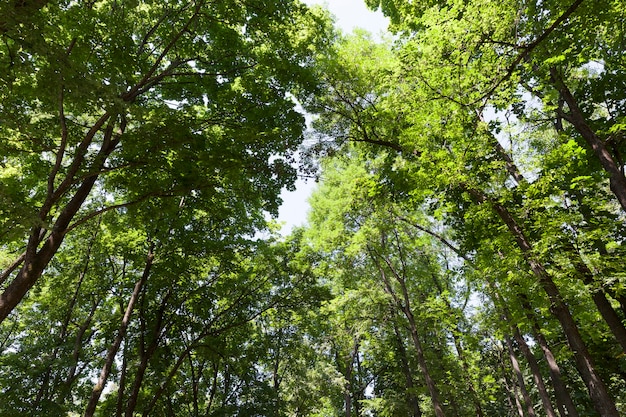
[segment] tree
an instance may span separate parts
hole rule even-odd
[[[339,286],[337,297],[344,307],[348,302],[362,317],[355,322],[364,325],[372,320],[368,341],[372,348],[397,352],[404,366],[395,370],[399,373],[400,386],[407,385],[394,393],[385,389],[385,379],[373,371],[373,390],[383,395],[378,398],[366,399],[366,403],[380,411],[393,407],[395,395],[406,396],[406,409],[418,415],[422,412],[415,398],[418,383],[414,374],[419,369],[419,385],[432,401],[432,406],[440,416],[446,413],[441,399],[445,398],[449,413],[482,413],[481,399],[478,395],[476,373],[472,371],[477,358],[462,347],[467,343],[472,344],[461,307],[454,306],[459,301],[450,281],[454,274],[443,275],[444,268],[436,258],[431,235],[411,233],[416,229],[407,221],[409,216],[420,216],[411,210],[408,215],[401,205],[392,203],[393,197],[377,184],[377,167],[386,160],[363,160],[355,149],[346,160],[332,160],[323,166],[323,185],[313,197],[310,232],[314,246],[327,254],[331,272],[324,278]],[[381,298],[375,291],[385,295],[381,305],[370,304]],[[345,318],[347,307],[335,313]],[[384,361],[380,366],[393,366]]]
[[[2,413],[64,415],[71,413],[120,416],[177,410],[190,403],[195,414],[226,412],[245,400],[250,414],[267,408],[274,397],[261,369],[255,348],[239,351],[266,310],[287,308],[288,299],[309,287],[287,260],[290,245],[260,241],[254,234],[269,227],[264,216],[277,213],[280,189],[294,185],[295,173],[291,159],[303,137],[304,119],[295,109],[295,101],[318,91],[313,65],[333,35],[326,16],[297,2],[209,2],[200,0],[161,2],[10,2],[2,5],[0,58],[2,90],[0,145],[2,149],[0,260],[2,267],[0,313],[2,340]],[[10,382],[17,378],[25,383],[20,394]],[[101,375],[94,387],[90,379],[93,374]],[[213,379],[204,378],[206,369],[213,371]]]
[[[289,94],[304,98],[316,88],[310,71],[316,49],[322,48],[328,37],[327,20],[295,2],[259,4],[236,1],[215,3],[201,0],[185,2],[99,3],[52,2],[34,8],[31,16],[19,14],[18,21],[3,23],[1,56],[3,92],[2,105],[3,188],[1,192],[7,203],[2,213],[3,222],[15,229],[2,244],[5,249],[19,253],[2,276],[7,281],[0,297],[0,320],[4,320],[38,280],[72,230],[101,213],[159,199],[188,197],[196,204],[212,202],[210,208],[225,207],[215,218],[227,225],[234,215],[250,218],[248,231],[259,225],[264,211],[276,212],[280,188],[293,184],[294,172],[288,161],[300,142],[304,119],[295,110]],[[231,194],[234,189],[246,196],[245,202]],[[6,16],[18,16],[10,10]]]
[[[497,18],[501,5],[453,2],[443,7],[435,7],[417,2],[396,10],[397,25],[401,34],[395,60],[377,60],[361,65],[348,54],[341,71],[327,71],[328,95],[320,101],[321,116],[316,126],[328,137],[331,147],[349,140],[377,146],[359,146],[359,150],[368,156],[367,171],[380,173],[374,189],[388,188],[387,196],[421,207],[427,206],[431,215],[444,221],[468,261],[484,265],[502,256],[510,257],[511,264],[533,273],[530,283],[517,276],[513,282],[524,287],[539,284],[548,299],[535,299],[535,307],[547,306],[561,326],[598,413],[618,415],[611,392],[618,392],[617,385],[609,389],[604,383],[612,378],[592,363],[603,355],[589,348],[599,339],[589,334],[585,310],[569,307],[591,299],[618,342],[625,326],[606,295],[618,300],[621,296],[611,289],[612,278],[592,272],[587,254],[577,248],[600,243],[604,240],[590,237],[601,230],[619,239],[620,233],[607,218],[619,215],[603,188],[602,177],[592,164],[569,164],[561,149],[558,159],[565,170],[558,170],[552,163],[558,155],[541,153],[538,144],[554,145],[554,124],[549,125],[553,130],[531,128],[519,145],[535,165],[525,164],[521,171],[502,145],[501,120],[485,121],[486,108],[506,109],[513,99],[523,103],[524,97],[516,95],[517,64],[576,9],[576,4],[566,11],[523,53],[513,57],[507,67],[507,57],[493,40],[506,37],[514,23],[515,9],[508,10],[503,21]],[[598,222],[590,228],[581,217],[589,220],[589,202],[578,203],[574,177],[583,180],[599,199],[593,205],[607,227],[600,230]],[[339,47],[345,50],[357,46],[367,58],[374,47],[355,41]],[[510,129],[526,127],[531,115],[508,124]],[[384,81],[370,88],[362,81],[380,76]],[[532,181],[525,180],[522,171],[534,169]],[[562,248],[563,256],[555,256],[555,248]],[[583,285],[597,285],[600,290],[591,290]],[[386,162],[379,165],[372,162],[376,157]],[[615,350],[609,342],[605,350]],[[572,178],[572,182],[564,184],[563,179]]]

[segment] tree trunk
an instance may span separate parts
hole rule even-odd
[[[533,406],[533,403],[528,393],[520,367],[516,356],[514,352],[512,344],[509,338],[505,336],[505,341],[509,353],[509,357],[511,362],[514,373],[517,379],[517,383],[520,390],[526,406],[528,416],[532,417],[536,417]]]
[[[422,417],[422,412],[420,408],[418,399],[415,393],[415,386],[409,365],[405,346],[397,326],[394,321],[393,326],[400,358],[400,365],[406,380],[407,402],[413,417]]]
[[[149,361],[155,353],[161,338],[160,337],[163,330],[163,319],[169,293],[163,300],[157,314],[157,318],[152,338],[148,347],[144,349],[143,342],[140,347],[141,351],[140,356],[140,362],[137,368],[131,393],[126,403],[125,417],[132,417],[137,404],[140,391],[144,376],[148,366]]]
[[[593,288],[597,286],[592,272],[582,260],[583,259],[578,258],[574,265],[582,280],[588,287],[593,301],[601,315],[621,347],[623,353],[626,353],[626,329],[616,312],[607,298],[603,288]]]
[[[104,364],[97,382],[94,387],[91,396],[84,413],[84,417],[92,417],[95,411],[102,392],[104,388],[112,367],[114,359],[125,336],[135,304],[140,294],[149,275],[154,259],[154,244],[151,244],[147,257],[146,263],[141,278],[135,285],[132,293],[127,305],[120,327],[112,345],[108,349]]]
[[[521,227],[505,207],[498,203],[492,203],[492,207],[496,213],[505,224],[515,239],[526,260],[551,302],[551,311],[560,323],[562,327],[582,378],[586,385],[591,399],[597,412],[604,417],[619,417],[614,401],[609,394],[605,384],[596,372],[593,362],[576,324],[568,308],[564,302],[556,285],[542,264],[535,259],[532,253],[532,246],[523,232]],[[487,202],[487,197],[479,191],[472,189],[467,189],[481,204]]]
[[[436,417],[445,417],[442,405],[439,398],[438,390],[431,376],[426,362],[422,345],[419,336],[416,323],[412,312],[405,306],[405,314],[409,322],[411,336],[416,350],[418,362],[424,377],[425,382],[429,392],[435,413]]]
[[[626,178],[622,170],[615,161],[605,144],[587,123],[584,115],[580,108],[576,99],[566,85],[555,67],[550,67],[550,75],[555,85],[569,109],[569,113],[564,112],[561,108],[557,108],[557,114],[569,122],[587,143],[590,146],[604,170],[608,173],[610,188],[625,212],[626,210]]]
[[[537,388],[538,393],[542,402],[543,407],[547,417],[556,417],[555,411],[552,405],[552,402],[545,386],[539,365],[528,345],[521,334],[518,327],[515,325],[513,329],[514,333],[514,338],[517,344],[527,361]]]
[[[547,417],[556,417],[556,415],[549,395],[542,377],[540,368],[533,354],[521,333],[518,326],[511,320],[512,315],[507,307],[507,304],[498,290],[495,284],[488,279],[487,281],[493,292],[494,298],[499,304],[503,314],[503,318],[509,325],[513,332],[514,339],[527,361],[533,375],[533,377]]]
[[[528,301],[526,296],[522,294],[517,295],[522,304],[525,314],[533,329],[533,336],[541,348],[546,359],[559,409],[561,416],[575,417],[579,416],[578,412],[561,377],[560,369],[552,352],[545,338],[542,333],[532,308]]]
[[[471,398],[477,417],[483,417],[484,415],[480,401],[480,397],[476,391],[465,355],[463,347],[459,339],[458,335],[462,334],[462,332],[458,325],[458,322],[455,320],[452,325],[451,333],[460,362],[465,375],[466,385],[472,398]],[[448,310],[451,314],[455,313],[453,309],[444,293],[443,289],[435,274],[431,274],[431,277],[437,289],[439,297],[443,300]]]
[[[118,387],[116,405],[116,417],[122,417],[124,403],[124,399],[126,387],[126,383],[128,367],[128,357],[129,357],[127,345],[125,342],[122,355],[122,363]]]
[[[350,352],[345,358],[345,370],[346,386],[344,391],[344,395],[345,417],[351,417],[352,415],[353,403],[352,398],[354,389],[353,384],[353,373],[354,363],[355,359],[358,354],[359,346],[359,341],[355,339],[353,347]],[[355,417],[359,417],[357,412]]]
[[[25,255],[23,264],[16,276],[0,296],[0,324],[8,316],[37,281],[62,244],[68,228],[74,217],[80,209],[90,193],[99,175],[94,174],[84,179],[68,203],[62,208],[51,230],[42,247],[38,250],[43,235],[41,226],[35,226],[31,231]],[[125,128],[124,122],[116,135],[113,131],[113,124],[111,121],[105,130],[103,142],[90,172],[100,172],[107,158],[116,147]],[[58,189],[49,195],[40,212],[40,219],[44,224],[47,220],[48,212],[64,192],[62,184]],[[105,122],[111,118],[111,114],[105,113],[91,129],[83,142],[90,142]],[[79,154],[74,161],[83,161]],[[68,176],[64,182],[71,182],[72,178]]]
[[[380,257],[390,266],[389,260],[377,253],[373,249],[368,248],[373,260],[377,265],[386,290],[392,297],[397,307],[405,316],[409,324],[409,329],[414,346],[416,350],[418,362],[424,378],[433,406],[436,417],[446,417],[439,397],[439,392],[432,378],[425,359],[423,347],[419,336],[416,322],[412,312],[408,293],[404,279],[398,273],[393,273],[400,287],[402,294],[402,301],[394,290],[388,277],[378,259]]]
[[[516,391],[516,384],[511,381],[513,384],[509,383],[508,372],[502,357],[503,352],[499,352],[498,362],[502,371],[502,376],[504,385],[508,394],[507,397],[510,409],[517,411],[518,417],[525,417],[523,409]],[[498,347],[498,351],[500,350]]]

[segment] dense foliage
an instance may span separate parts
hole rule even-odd
[[[617,416],[626,413],[626,275],[623,270],[626,203],[624,167],[626,10],[621,2],[451,0],[445,1],[365,0],[390,18],[393,39],[376,42],[365,32],[338,36],[325,13],[293,1],[43,1],[9,1],[0,5],[0,176],[0,292],[0,415],[169,416]],[[295,183],[294,154],[299,150],[308,169],[319,169],[320,184],[312,197],[308,225],[280,238],[266,218],[278,210],[280,190]],[[307,132],[296,102],[313,116],[312,129]]]

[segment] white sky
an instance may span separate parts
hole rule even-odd
[[[386,30],[388,24],[388,20],[380,11],[374,12],[366,7],[364,0],[301,0],[308,5],[321,5],[329,10],[337,19],[336,24],[343,32],[350,32],[355,28],[360,28],[365,29],[375,34]]]
[[[341,30],[347,33],[351,32],[355,28],[359,28],[367,30],[376,35],[387,30],[388,19],[383,16],[381,12],[373,12],[367,8],[363,0],[301,0],[305,3],[311,5],[318,4],[328,8],[337,20],[336,23]],[[283,203],[279,211],[279,215],[278,220],[284,224],[282,231],[286,234],[295,226],[303,225],[306,221],[309,208],[308,199],[315,185],[314,180],[298,180],[296,184],[296,191],[292,192],[283,191],[281,195]]]

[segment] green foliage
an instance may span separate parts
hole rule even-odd
[[[327,273],[358,270],[360,277],[379,274],[404,277],[413,309],[429,348],[426,359],[451,375],[462,375],[461,368],[475,362],[484,373],[477,381],[485,381],[482,409],[499,416],[509,412],[492,404],[505,404],[510,393],[496,387],[514,384],[506,354],[498,353],[498,342],[518,328],[533,342],[543,334],[563,369],[571,372],[573,355],[562,344],[572,334],[555,311],[554,299],[562,299],[574,318],[611,396],[621,402],[622,360],[607,365],[605,356],[619,357],[620,347],[596,307],[598,291],[602,293],[619,319],[617,331],[625,325],[622,277],[612,254],[620,252],[624,234],[616,177],[624,177],[620,136],[623,98],[611,85],[622,85],[621,65],[615,59],[624,49],[609,32],[621,39],[624,11],[613,3],[601,7],[591,3],[459,1],[436,2],[367,1],[368,7],[381,9],[390,19],[397,38],[387,54],[369,54],[380,47],[357,36],[340,42],[337,64],[326,69],[327,94],[308,107],[320,115],[315,124],[321,139],[316,151],[331,157],[322,162],[322,187],[312,200],[311,226],[314,244],[328,255]],[[468,330],[473,362],[455,358],[436,342],[455,334],[454,324]],[[365,400],[375,413],[392,416],[397,390],[381,396]],[[452,280],[436,293],[417,277],[437,276],[435,265],[446,265]],[[575,373],[570,373],[567,387],[581,411],[591,409]],[[439,374],[437,382],[451,390],[449,398],[467,389]],[[477,415],[451,401],[446,412],[461,415]],[[405,244],[400,220],[417,226]],[[342,272],[332,281],[341,288],[355,284]],[[390,279],[385,290],[400,295],[402,286]],[[450,315],[454,302],[467,306],[472,308]],[[364,271],[372,252],[380,260]],[[620,173],[613,172],[605,160],[613,159]],[[546,288],[547,279],[555,283],[555,290]],[[421,248],[416,255],[410,247]]]
[[[522,378],[531,404],[541,413],[540,377],[547,386],[547,399],[563,410],[551,354],[578,415],[598,415],[598,403],[580,366],[583,353],[620,413],[624,411],[624,354],[616,336],[626,313],[623,204],[618,204],[624,152],[624,9],[620,2],[432,1],[366,0],[390,17],[395,37],[376,44],[366,32],[337,37],[325,12],[291,1],[101,1],[89,2],[53,1],[9,2],[0,6],[0,266],[4,267],[0,303],[6,317],[0,324],[0,415],[71,415],[85,413],[96,394],[94,415],[291,416],[516,415]],[[293,158],[303,138],[304,117],[296,111],[296,100],[313,115],[310,146],[304,150],[304,168],[318,173],[321,183],[311,199],[310,225],[280,239],[270,233],[265,216],[278,212],[280,190],[294,184]],[[621,323],[611,323],[597,306],[601,295]],[[518,375],[509,357],[508,339],[522,367]],[[94,377],[106,373],[104,392],[94,389]],[[23,291],[13,307],[7,302],[18,287]],[[574,318],[572,326],[563,321],[564,310]],[[582,347],[570,346],[579,333]]]

